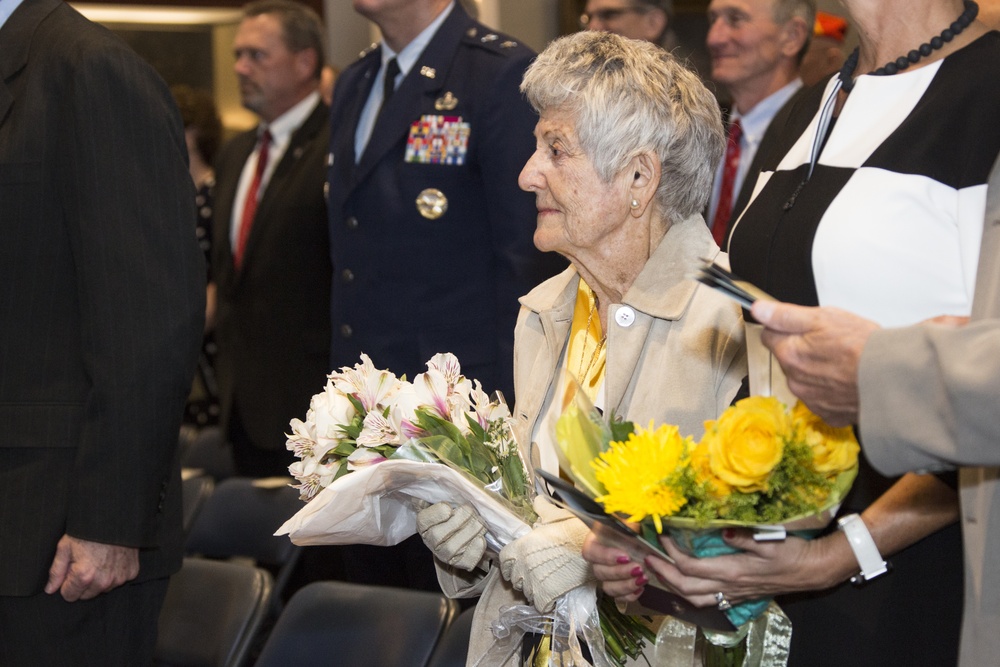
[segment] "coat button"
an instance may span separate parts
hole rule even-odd
[[[355,276],[352,270],[348,269],[343,269],[341,273],[341,278],[344,283],[353,283]]]
[[[351,326],[347,324],[342,324],[340,327],[340,334],[342,338],[347,339],[351,338],[353,334],[353,330]]]
[[[618,325],[626,328],[632,325],[635,320],[635,313],[633,309],[627,306],[620,306],[615,313],[615,320]]]
[[[348,229],[355,230],[359,228],[359,222],[357,218],[353,216],[349,216],[345,221],[345,223]]]

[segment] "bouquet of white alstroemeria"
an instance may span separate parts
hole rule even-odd
[[[510,412],[501,397],[491,400],[478,381],[467,381],[454,354],[436,354],[427,364],[427,370],[410,382],[386,370],[376,369],[367,354],[361,356],[361,363],[329,374],[325,390],[313,397],[305,420],[293,419],[287,445],[299,459],[288,468],[307,505],[279,530],[298,544],[395,544],[416,532],[415,514],[425,503],[469,501],[481,511],[491,530],[492,541],[500,545],[524,533],[534,518],[529,499],[527,476],[510,428]]]

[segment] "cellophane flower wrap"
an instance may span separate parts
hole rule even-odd
[[[446,352],[427,361],[427,370],[410,381],[376,367],[366,354],[358,364],[331,373],[322,392],[313,396],[305,420],[291,419],[287,446],[299,459],[288,468],[306,506],[284,524],[275,534],[288,534],[295,544],[395,544],[416,533],[416,512],[432,503],[468,504],[476,509],[487,528],[487,543],[495,555],[509,542],[527,533],[536,518],[531,503],[534,494],[512,430],[510,411],[501,397],[490,399],[478,381],[463,377],[458,359]],[[588,640],[633,650],[639,640],[635,622],[622,615],[609,599],[602,602],[600,623],[593,623]],[[532,665],[558,664],[561,644],[557,641],[540,648],[531,658]],[[573,590],[557,607],[564,610],[578,607],[582,592]],[[606,657],[598,644],[599,665],[613,667],[622,663]],[[576,623],[564,613],[563,625]],[[535,623],[545,615],[530,613]],[[582,633],[582,622],[572,634]]]
[[[749,397],[730,407],[716,420],[708,421],[701,441],[681,435],[676,426],[666,424],[638,427],[631,423],[604,419],[597,411],[578,404],[570,406],[557,422],[557,437],[577,487],[588,491],[606,512],[638,526],[640,536],[657,549],[660,535],[667,532],[682,548],[700,558],[736,552],[721,537],[722,528],[745,527],[781,540],[788,531],[808,538],[829,524],[856,476],[859,447],[851,428],[831,428],[799,402],[790,410],[775,397]],[[761,616],[772,604],[768,598],[737,603],[724,613],[738,630],[730,639],[719,633],[706,633],[713,642],[724,644],[743,640],[750,622]],[[586,466],[582,461],[587,453],[594,454]]]

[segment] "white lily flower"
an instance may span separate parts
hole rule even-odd
[[[401,384],[393,373],[386,370],[377,370],[367,355],[361,354],[362,362],[352,367],[342,367],[341,372],[330,375],[330,379],[338,390],[356,397],[361,403],[367,413],[385,404],[399,388]]]
[[[347,464],[348,470],[354,471],[370,465],[377,464],[388,459],[377,452],[366,448],[360,448],[351,453],[347,458]]]
[[[398,429],[390,420],[383,416],[381,412],[376,410],[368,413],[363,421],[363,430],[356,440],[357,446],[372,447],[387,444],[397,445],[401,444]]]
[[[327,464],[318,464],[314,461],[298,461],[290,465],[288,469],[290,474],[301,483],[291,486],[300,491],[300,500],[308,501],[324,488],[330,485],[343,464],[341,461],[334,461]]]
[[[292,431],[292,434],[285,434],[287,439],[286,444],[286,449],[293,451],[296,458],[304,458],[314,456],[315,444],[315,425],[310,422],[304,422],[296,418],[291,420],[289,424]]]
[[[473,385],[461,374],[461,367],[459,361],[455,355],[451,353],[438,353],[430,360],[426,364],[429,371],[435,370],[441,373],[448,385],[448,394],[457,394],[468,397]]]

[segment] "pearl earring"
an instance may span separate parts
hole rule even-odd
[[[630,203],[630,207],[634,210],[639,208],[640,204],[640,203],[637,199],[633,198]]]

